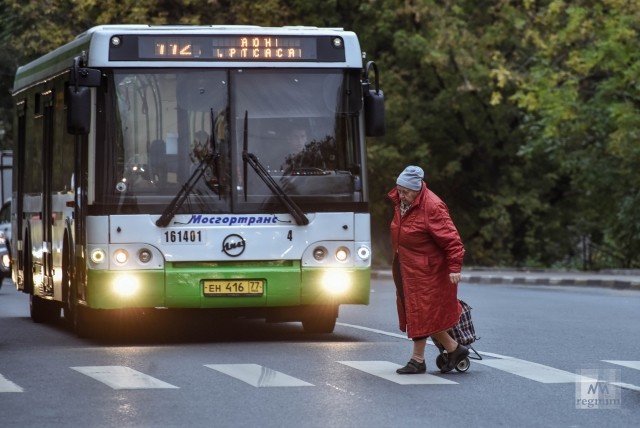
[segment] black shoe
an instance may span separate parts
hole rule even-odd
[[[444,363],[441,368],[441,373],[447,373],[451,371],[463,360],[469,355],[469,349],[459,343],[455,351],[445,354],[445,359]]]
[[[403,367],[396,370],[397,374],[421,374],[426,372],[426,362],[419,362],[414,359],[410,359],[410,361]]]

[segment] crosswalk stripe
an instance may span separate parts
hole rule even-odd
[[[396,373],[396,369],[400,368],[400,365],[386,361],[337,361],[340,363],[375,376],[391,381],[398,384],[404,385],[449,384],[458,384],[456,382],[426,373],[417,375],[402,375]]]
[[[573,383],[584,382],[595,383],[596,379],[528,361],[497,354],[491,354],[483,352],[483,356],[495,357],[490,359],[472,360],[476,363],[541,383]],[[70,368],[101,382],[116,390],[127,389],[177,389],[180,388],[125,366],[83,366]],[[272,387],[315,386],[312,384],[258,364],[207,364],[205,366],[256,387]],[[400,365],[386,361],[337,361],[339,363],[386,380],[402,385],[432,385],[441,384],[446,385],[457,384],[457,382],[427,373],[419,375],[400,375],[395,372]],[[0,373],[0,392],[24,392],[23,388],[6,378]],[[633,369],[640,370],[640,361],[603,360],[601,361]],[[609,382],[613,385],[636,391],[640,391],[638,386],[620,382]]]
[[[2,375],[0,373],[0,393],[3,392],[23,392],[23,389],[19,386],[13,382],[7,379]]]
[[[314,386],[314,385],[272,369],[256,364],[208,364],[204,366],[240,380],[255,387],[285,387],[308,386]]]
[[[621,388],[627,389],[640,392],[640,386],[638,386],[631,384],[620,382],[610,382],[611,385],[617,386]]]
[[[631,361],[609,360],[602,360],[602,361],[613,364],[637,370],[640,370],[640,361]],[[635,391],[640,391],[640,387],[632,384],[620,382],[610,382],[610,384],[623,388]]]
[[[127,367],[121,366],[85,366],[83,367],[72,367],[70,368],[95,379],[117,390],[128,389],[176,389],[180,388]]]
[[[597,380],[584,376],[528,361],[509,357],[503,357],[505,358],[476,360],[473,362],[487,366],[542,383],[567,383],[590,382],[597,382]]]
[[[345,323],[337,322],[336,324],[338,325],[352,328],[371,332],[402,339],[409,340],[406,334],[401,334],[393,333],[382,330],[356,325]]]
[[[602,360],[602,361],[622,366],[633,369],[640,370],[640,361],[630,361],[610,360]]]

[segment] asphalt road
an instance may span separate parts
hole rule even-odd
[[[0,425],[10,427],[82,426],[87,427],[328,427],[463,426],[581,427],[602,426],[635,427],[640,419],[640,346],[636,340],[640,321],[640,291],[605,288],[463,283],[460,288],[460,297],[472,305],[478,340],[474,345],[484,360],[473,360],[467,373],[439,374],[434,363],[438,350],[431,345],[427,351],[428,375],[395,376],[395,369],[407,362],[412,344],[397,330],[393,286],[388,279],[374,279],[370,306],[343,306],[334,335],[307,335],[298,323],[268,324],[253,319],[222,323],[202,318],[178,317],[165,313],[140,320],[133,326],[120,331],[128,337],[123,341],[79,339],[60,325],[33,324],[28,317],[28,299],[6,283],[0,292]]]

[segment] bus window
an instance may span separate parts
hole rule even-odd
[[[218,201],[224,197],[229,187],[228,181],[229,151],[226,146],[228,138],[225,114],[227,103],[226,72],[217,71],[199,71],[159,72],[123,70],[114,72],[118,108],[117,127],[121,135],[122,143],[116,156],[119,160],[113,190],[127,198],[135,197],[138,205],[146,200],[158,202],[158,197],[173,196],[214,149],[221,155],[216,165],[207,163],[203,178],[193,190],[194,195]]]
[[[263,166],[276,180],[287,194],[302,201],[352,202],[354,198],[354,184],[356,180],[351,171],[351,166],[359,163],[356,138],[357,116],[349,111],[350,102],[347,87],[351,82],[348,74],[342,71],[326,72],[303,70],[239,70],[231,75],[232,92],[237,93],[234,108],[236,120],[235,148],[240,154],[246,142],[248,151],[256,155]],[[239,204],[250,203],[264,204],[274,202],[273,194],[255,171],[249,170],[245,200],[243,185],[238,193]],[[236,159],[237,169],[244,169],[243,160],[239,155]],[[247,135],[244,135],[245,123],[245,111]]]
[[[189,193],[187,207],[194,203],[198,212],[249,211],[272,204],[268,211],[280,211],[274,192],[254,170],[243,162],[243,152],[246,139],[247,151],[253,154],[284,191],[298,203],[312,205],[318,202],[337,203],[361,202],[365,198],[361,186],[361,155],[358,126],[359,105],[355,103],[353,94],[359,86],[357,73],[341,70],[267,69],[151,71],[150,70],[114,70],[113,79],[116,96],[115,117],[106,121],[115,123],[117,138],[116,171],[105,171],[114,183],[106,186],[115,204],[135,205],[138,213],[148,211],[143,205],[166,206],[202,165],[204,173]],[[215,150],[217,162],[206,162]],[[228,93],[236,94],[230,101]]]

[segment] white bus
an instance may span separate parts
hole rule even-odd
[[[80,335],[92,334],[97,315],[113,315],[122,311],[182,308],[209,310],[214,315],[264,318],[270,321],[301,321],[306,332],[333,332],[340,304],[369,304],[371,251],[365,137],[384,134],[384,108],[375,63],[365,64],[356,34],[345,30],[307,27],[109,25],[94,27],[71,42],[18,69],[14,83],[15,131],[12,219],[12,275],[18,289],[30,295],[32,320],[49,322],[63,315]],[[369,71],[375,72],[375,86],[369,82]]]

